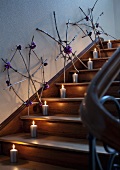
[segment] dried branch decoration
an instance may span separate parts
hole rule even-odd
[[[77,52],[75,51],[74,53],[71,46],[71,43],[76,39],[77,35],[75,35],[71,41],[68,41],[68,35],[69,21],[68,22],[66,25],[67,26],[66,31],[66,37],[65,41],[62,40],[59,33],[57,25],[56,17],[55,10],[53,13],[55,25],[56,33],[57,31],[58,40],[56,39],[48,33],[38,28],[35,29],[45,34],[56,42],[57,42],[57,43],[59,46],[60,51],[55,60],[57,61],[60,56],[64,59],[64,84],[65,82],[65,74],[66,62],[70,60],[71,61],[73,65],[75,70],[78,72],[79,72],[74,63],[74,59],[76,58],[83,64],[86,69],[88,67],[79,59],[75,53]]]
[[[45,90],[49,88],[49,86],[47,82],[45,82],[44,69],[44,67],[48,65],[47,60],[46,58],[45,62],[41,56],[41,59],[38,57],[34,50],[36,47],[36,45],[34,41],[34,37],[33,35],[31,43],[26,48],[29,50],[28,55],[28,66],[21,51],[22,50],[22,46],[20,45],[17,46],[13,55],[9,61],[5,60],[2,58],[3,63],[4,61],[4,71],[8,72],[7,73],[7,78],[6,83],[7,87],[3,89],[5,90],[8,89],[13,91],[18,98],[19,98],[22,103],[26,105],[27,108],[28,106],[28,116],[29,114],[29,105],[30,107],[33,103],[30,99],[30,86],[32,85],[33,88],[37,98],[39,105],[39,106],[43,106],[42,105],[41,99],[43,90]],[[27,80],[28,82],[28,97],[27,101],[24,101],[21,96],[17,93],[14,86]],[[26,71],[27,75],[22,73],[16,69],[12,66],[12,62],[17,52],[18,52],[21,58]],[[37,58],[40,64],[40,65],[32,74],[30,73],[31,57],[32,53]],[[12,82],[9,70],[11,70],[10,69],[17,74],[21,74],[20,75],[25,78],[17,82],[13,83],[10,82]],[[35,80],[34,76],[41,68],[42,70],[42,82]],[[39,95],[35,84],[36,83],[38,83],[43,86],[42,87],[41,93]]]

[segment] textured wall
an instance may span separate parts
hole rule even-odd
[[[120,12],[120,1],[118,0],[113,0],[114,4],[113,2],[114,6],[113,4],[114,10],[114,15],[115,19],[114,17],[115,23],[115,30],[117,39],[120,39],[120,18],[119,20]]]
[[[58,47],[56,43],[48,37],[34,29],[38,27],[48,32],[57,39],[54,23],[52,11],[56,11],[56,16],[58,24],[59,31],[61,36],[64,41],[66,28],[65,24],[69,19],[72,21],[76,21],[82,18],[82,14],[79,9],[79,5],[87,12],[88,7],[92,7],[95,1],[96,0],[33,0],[1,0],[0,3],[0,57],[5,58],[3,59],[10,58],[14,52],[10,50],[15,48],[15,46],[21,44],[23,48],[28,45],[31,41],[33,34],[35,37],[35,41],[37,45],[36,52],[40,58],[42,55],[44,59],[48,58],[49,65],[45,69],[45,76],[47,81],[57,73],[63,66],[63,60],[59,59],[56,63],[55,58],[58,53]],[[20,100],[16,97],[12,91],[7,90],[3,90],[6,84],[5,83],[7,76],[5,72],[2,72],[4,63],[0,59],[0,124],[4,120],[22,104]],[[115,36],[113,4],[112,0],[99,0],[95,8],[94,12],[94,16],[98,17],[98,15],[103,11],[105,15],[100,18],[100,23],[107,32],[114,36]],[[71,26],[69,29],[69,40],[71,40],[76,33],[80,33],[72,46],[74,51],[78,53],[90,43],[89,38],[81,39],[82,35],[81,31],[77,28]],[[25,101],[27,98],[27,80],[23,83],[15,86],[15,88]],[[16,68],[22,72],[24,72],[24,65],[23,65],[19,55],[17,54],[13,63],[15,68]],[[21,80],[21,76],[18,75],[12,71],[11,72],[12,82],[17,82],[15,81]],[[35,69],[37,60],[34,60],[34,56],[32,59],[31,70]],[[28,61],[28,54],[26,49],[23,49],[22,52],[25,57],[25,60]],[[36,74],[36,79],[41,80],[40,74]],[[33,87],[30,91],[31,95],[33,92]],[[41,87],[37,83],[37,88]],[[110,38],[102,36],[106,39]]]

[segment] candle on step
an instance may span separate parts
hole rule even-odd
[[[10,151],[10,162],[12,163],[16,163],[18,160],[18,151],[19,150],[15,149],[15,145],[13,143],[12,147],[13,147]]]
[[[73,81],[73,83],[78,83],[78,75],[79,74],[75,73],[72,75]]]
[[[42,105],[43,116],[44,115],[48,115],[48,104],[47,106],[46,102],[45,100],[44,105]]]
[[[64,85],[62,85],[62,88],[60,90],[60,96],[61,98],[65,98],[66,96],[66,88],[65,90]]]
[[[88,68],[89,70],[93,69],[93,60],[92,62],[90,57],[89,60],[87,64],[88,64]]]
[[[36,138],[37,136],[37,125],[35,125],[35,121],[33,121],[31,126],[30,127],[31,136],[32,138]]]
[[[109,39],[107,45],[108,48],[112,48],[112,44]]]
[[[96,51],[96,47],[93,52],[93,58],[98,58],[98,52]]]

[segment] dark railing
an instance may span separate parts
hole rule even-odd
[[[94,79],[92,81],[88,88],[87,93],[80,107],[80,111],[82,120],[83,122],[89,130],[90,134],[89,138],[90,156],[90,160],[91,164],[90,169],[92,170],[96,170],[96,162],[97,162],[99,169],[102,170],[102,167],[99,160],[96,150],[95,151],[96,138],[100,139],[104,143],[106,143],[105,148],[111,155],[108,165],[107,169],[110,170],[115,166],[113,162],[114,162],[114,158],[120,153],[120,120],[119,122],[120,114],[120,105],[118,101],[113,97],[109,96],[104,96],[104,95],[108,89],[115,78],[116,78],[120,71],[120,48],[118,48],[114,53],[111,58],[107,61],[101,69],[96,75]],[[115,104],[119,114],[117,118],[113,115],[104,107],[104,103],[109,100],[109,101],[112,100]],[[107,148],[114,148],[112,153],[109,152],[111,151]],[[120,168],[117,164],[116,170]]]

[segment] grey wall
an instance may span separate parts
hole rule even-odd
[[[113,0],[114,14],[115,26],[115,30],[117,39],[120,39],[120,17],[119,19],[120,15],[120,1],[118,0]]]
[[[69,19],[72,21],[76,21],[82,18],[82,14],[79,9],[79,5],[87,12],[88,7],[92,7],[95,1],[96,0],[33,0],[1,0],[0,3],[0,58],[9,59],[13,54],[16,45],[21,44],[23,48],[22,52],[25,57],[26,61],[28,61],[28,52],[25,48],[31,41],[33,34],[35,37],[34,41],[36,42],[37,46],[36,50],[35,50],[39,57],[43,57],[44,59],[48,59],[49,65],[45,69],[45,76],[47,81],[55,75],[63,66],[63,60],[59,59],[56,63],[55,58],[59,52],[59,49],[56,43],[48,37],[41,33],[34,30],[38,27],[48,32],[57,39],[54,23],[53,15],[52,11],[56,11],[56,16],[58,24],[59,31],[62,39],[65,39],[65,34],[66,28],[65,24]],[[3,121],[22,104],[21,102],[12,91],[7,90],[3,90],[6,86],[5,82],[7,79],[7,74],[3,70],[4,63],[0,59],[0,123]],[[99,0],[95,8],[94,13],[95,19],[103,10],[104,14],[100,19],[100,23],[103,27],[105,31],[114,36],[115,36],[113,4],[113,0]],[[87,46],[90,42],[89,38],[82,39],[82,32],[77,28],[71,26],[69,29],[69,40],[71,40],[76,33],[79,34],[76,40],[72,45],[73,51],[77,51],[78,53]],[[27,80],[23,83],[15,86],[16,91],[20,94],[23,99],[26,100],[28,91],[27,89],[28,85]],[[24,73],[24,66],[19,55],[17,53],[13,62],[13,66],[19,70]],[[10,71],[12,83],[16,82],[22,79],[22,77],[16,73]],[[38,66],[37,61],[33,55],[32,60],[31,68],[32,72]],[[37,80],[41,81],[41,77],[40,72],[34,76]],[[35,92],[32,87],[30,90],[30,96]],[[103,35],[104,39],[110,39],[110,38]],[[36,84],[37,90],[41,85]]]

